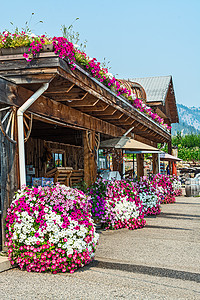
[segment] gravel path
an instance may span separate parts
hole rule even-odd
[[[125,230],[102,232],[101,234],[99,247],[97,251],[96,260],[88,266],[71,275],[67,274],[47,274],[29,273],[15,269],[1,273],[0,276],[0,299],[70,299],[96,299],[167,299],[200,299],[200,265],[199,258],[200,250],[199,246],[200,228],[200,198],[186,198],[177,198],[177,204],[167,205],[163,205],[162,210],[163,213],[157,218],[148,218],[148,225],[145,229],[131,231]]]

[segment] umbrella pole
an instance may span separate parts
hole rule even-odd
[[[125,152],[126,151],[122,150],[122,176],[124,180],[125,178]]]
[[[160,153],[158,153],[158,173],[160,173]]]

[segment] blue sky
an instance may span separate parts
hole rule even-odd
[[[62,24],[69,26],[76,18],[80,19],[74,23],[74,30],[79,32],[82,40],[88,40],[87,45],[86,52],[89,56],[96,57],[100,62],[105,57],[108,62],[110,60],[111,72],[121,78],[126,78],[167,75],[172,75],[177,102],[190,106],[196,106],[200,107],[200,95],[199,91],[200,81],[200,40],[199,36],[200,26],[200,0],[130,0],[105,0],[97,1],[93,0],[59,1],[45,0],[41,1],[37,0],[33,1],[12,1],[1,3],[1,11],[0,30],[9,29],[13,28],[10,23],[11,20],[17,27],[23,27],[26,21],[30,20],[31,12],[35,13],[31,21],[30,26],[33,32],[37,34],[47,33],[51,36],[57,36],[61,35],[60,29]],[[42,19],[43,23],[35,24]]]

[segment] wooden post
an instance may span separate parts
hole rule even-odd
[[[137,158],[137,177],[138,179],[143,176],[144,176],[144,154],[136,154]]]
[[[88,131],[84,131],[83,134],[84,155],[84,180],[87,186],[89,186],[93,183],[95,182],[97,174],[97,164],[96,159],[95,140],[95,131],[91,131],[90,133],[90,137],[88,134]]]
[[[120,174],[122,178],[123,172],[122,156],[122,150],[120,149],[116,149],[115,151],[116,155],[114,156],[113,154],[112,161],[113,167],[113,171],[118,171]]]
[[[16,146],[7,140],[4,136],[0,130],[0,174],[1,180],[0,184],[1,184],[0,188],[1,208],[1,216],[0,220],[1,224],[0,235],[1,239],[0,244],[0,248],[2,248],[2,250],[6,250],[5,243],[6,240],[5,235],[6,235],[5,228],[5,219],[7,214],[7,210],[11,203],[14,195],[14,193],[17,189],[16,168],[17,165]]]
[[[171,139],[169,143],[168,141],[168,154],[172,155],[172,144]],[[172,163],[173,162],[169,161],[169,165],[170,175],[172,174]]]
[[[153,170],[153,174],[158,174],[159,172],[158,159],[158,155],[159,154],[156,153],[152,154],[152,158]]]
[[[172,155],[172,145],[171,141],[169,142],[168,143],[168,154]]]

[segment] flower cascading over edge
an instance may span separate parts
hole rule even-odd
[[[94,58],[90,58],[83,52],[79,50],[70,42],[66,38],[62,37],[55,37],[51,38],[44,35],[40,36],[25,33],[24,31],[12,34],[9,32],[5,31],[2,33],[0,33],[0,48],[13,47],[20,47],[21,45],[29,47],[27,52],[23,54],[24,58],[28,61],[31,61],[37,54],[43,50],[43,45],[53,44],[55,54],[58,54],[60,58],[67,59],[70,66],[72,70],[76,68],[76,63],[80,63],[82,67],[89,71],[92,77],[96,78],[106,86],[114,90],[117,96],[124,96],[132,103],[133,107],[146,114],[153,120],[164,127],[165,129],[170,130],[172,127],[167,124],[165,124],[162,118],[152,111],[152,109],[144,104],[142,100],[133,98],[132,96],[132,92],[121,84],[106,68],[101,67],[100,63]]]

